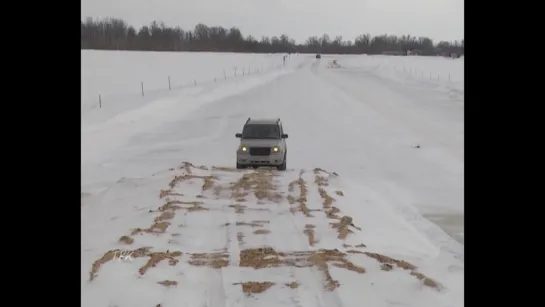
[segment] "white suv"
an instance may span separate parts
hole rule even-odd
[[[254,119],[248,118],[243,127],[242,133],[237,133],[236,137],[241,139],[240,144],[237,150],[237,169],[249,167],[270,166],[277,167],[278,170],[286,170],[287,145],[286,142],[288,135],[284,133],[281,120],[279,118],[275,119]]]

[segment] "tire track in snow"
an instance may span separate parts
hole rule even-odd
[[[308,281],[311,292],[315,303],[308,306],[329,307],[342,307],[343,305],[336,292],[332,291],[324,291],[324,274],[318,270],[314,265],[313,267],[301,269],[298,273],[298,279]],[[304,207],[308,205],[301,203],[301,198],[310,199],[313,201],[321,198],[309,197],[308,192],[315,190],[307,188],[307,195],[303,195],[303,190],[300,191],[299,196],[299,205],[301,209],[294,212],[290,206],[289,210],[292,212],[290,221],[297,234],[296,238],[299,248],[295,250],[305,250],[307,251],[316,250],[315,246],[310,246],[308,238],[304,235],[305,231],[301,225],[305,225],[311,221],[312,216],[310,212],[306,213]],[[298,176],[300,180],[304,180],[306,172],[305,170],[301,170]],[[302,211],[303,217],[297,218],[298,211]],[[308,181],[304,181],[301,183],[308,185]],[[310,208],[314,208],[316,204],[312,204]]]

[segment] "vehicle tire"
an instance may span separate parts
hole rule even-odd
[[[282,164],[278,166],[277,165],[277,169],[282,171],[286,170],[287,163],[286,154],[284,157],[284,160]]]
[[[236,164],[236,168],[239,169],[245,169],[245,166],[240,164],[237,162]]]

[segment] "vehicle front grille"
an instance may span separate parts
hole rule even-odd
[[[271,148],[269,147],[250,147],[249,150],[250,155],[255,156],[269,156],[271,151]]]

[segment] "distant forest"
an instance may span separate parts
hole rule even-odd
[[[442,41],[434,43],[432,39],[425,37],[385,35],[373,36],[364,33],[353,40],[343,40],[342,36],[331,37],[327,34],[309,37],[304,43],[298,43],[285,34],[279,36],[255,38],[250,35],[244,36],[238,28],[234,27],[228,29],[218,26],[209,26],[202,24],[197,24],[193,30],[184,30],[179,27],[167,27],[161,22],[154,21],[148,26],[144,26],[137,30],[121,19],[115,18],[108,18],[97,20],[89,17],[81,23],[81,49],[112,50],[157,51],[203,51],[226,52],[269,53],[303,53],[344,54],[405,54],[409,51],[421,55],[442,55],[447,56],[454,53],[460,55],[464,55],[464,40],[452,42]]]

